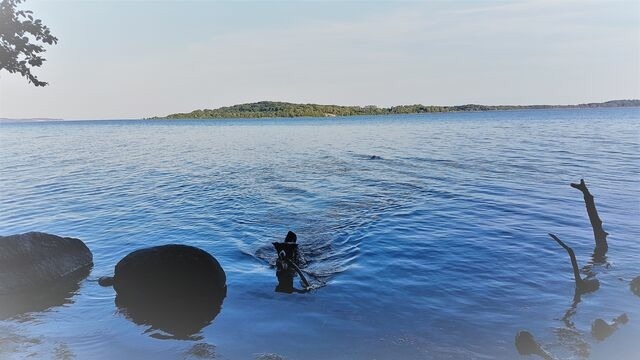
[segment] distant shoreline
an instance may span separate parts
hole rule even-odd
[[[350,106],[307,104],[301,104],[282,102],[265,101],[236,105],[214,109],[195,110],[188,113],[176,113],[165,116],[157,116],[144,119],[149,120],[182,119],[232,119],[275,118],[320,117],[352,116],[363,115],[373,116],[378,115],[413,114],[436,113],[461,112],[492,111],[519,110],[564,109],[603,108],[626,107],[640,107],[640,99],[614,100],[604,102],[569,105],[484,105],[472,104],[449,106],[421,105],[422,104],[393,106],[386,108],[380,108],[376,106]]]
[[[0,118],[0,122],[39,122],[58,121],[63,121],[66,119],[56,118]]]
[[[640,100],[634,99],[632,100],[614,100],[605,102],[568,105],[482,105],[473,104],[450,106],[403,105],[386,108],[380,108],[373,106],[348,106],[288,103],[267,101],[223,107],[212,110],[198,110],[188,113],[181,113],[173,114],[162,117],[158,116],[146,118],[110,118],[94,119],[88,118],[82,119],[46,118],[0,118],[0,123],[38,123],[80,121],[104,121],[121,120],[125,121],[148,120],[213,120],[295,118],[309,117],[313,118],[334,117],[367,116],[402,115],[471,112],[506,111],[534,110],[573,109],[606,108],[627,108],[640,107]],[[326,112],[318,113],[318,111],[326,110],[330,107],[335,113]]]

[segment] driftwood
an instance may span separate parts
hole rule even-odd
[[[575,281],[575,291],[572,305],[565,313],[562,319],[566,326],[565,333],[559,337],[568,337],[575,342],[578,357],[589,357],[589,344],[583,340],[571,319],[576,312],[577,306],[580,303],[582,294],[595,291],[599,288],[599,281],[588,277],[584,279],[581,277],[580,272],[574,251],[554,234],[549,233],[550,237],[566,250],[570,258]],[[589,191],[583,179],[578,183],[570,183],[571,187],[580,190],[583,194],[585,204],[594,235],[595,245],[593,256],[594,262],[604,262],[606,253],[608,249],[607,238],[608,233],[603,229],[601,220],[598,215],[595,204],[594,197]],[[595,338],[599,339],[603,339],[613,333],[619,324],[626,322],[626,314],[615,319],[613,324],[609,324],[601,319],[597,319],[592,326],[592,333]],[[523,332],[526,334],[517,334],[521,339],[516,338],[516,345],[518,348],[518,340],[522,343],[519,345],[524,349],[530,349],[528,353],[535,354],[545,357],[545,354],[537,351],[538,345],[529,333]],[[519,350],[522,355],[527,353]]]
[[[549,233],[550,238],[551,237],[566,250],[570,257],[571,262],[574,274],[576,289],[577,293],[580,294],[594,291],[599,288],[599,283],[597,279],[582,279],[580,275],[579,269],[575,255],[574,251],[557,237],[556,235]]]
[[[593,195],[589,191],[583,179],[582,178],[579,184],[573,183],[569,184],[574,188],[580,190],[583,194],[588,216],[593,229],[595,243],[594,256],[604,256],[608,250],[607,237],[608,233],[603,229],[601,220],[598,215]]]

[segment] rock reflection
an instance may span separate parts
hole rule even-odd
[[[191,296],[186,293],[184,297],[176,298],[152,298],[141,301],[124,297],[117,295],[115,301],[118,311],[136,324],[150,326],[146,332],[155,338],[166,339],[199,340],[203,338],[199,334],[202,329],[212,323],[221,310],[224,298],[200,296]]]
[[[79,289],[81,283],[90,273],[92,267],[85,267],[67,276],[52,284],[32,288],[9,294],[0,294],[0,320],[10,318],[24,313],[45,311],[51,308],[73,303],[72,299]]]

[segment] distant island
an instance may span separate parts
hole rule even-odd
[[[236,118],[264,118],[287,117],[323,117],[367,115],[413,114],[430,113],[455,112],[484,111],[507,110],[581,108],[628,107],[640,107],[640,99],[632,100],[614,100],[605,102],[570,105],[484,105],[471,104],[453,106],[413,105],[402,105],[385,108],[374,106],[350,106],[307,104],[299,104],[283,102],[264,101],[210,109],[197,110],[187,113],[176,113],[161,117],[153,117],[149,119],[203,119]]]

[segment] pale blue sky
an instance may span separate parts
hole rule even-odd
[[[33,10],[61,41],[48,49],[44,66],[34,72],[50,86],[36,89],[19,76],[0,71],[0,117],[107,118],[136,118],[264,100],[350,105],[391,105],[416,103],[442,105],[473,103],[492,104],[566,104],[640,97],[640,2],[483,1],[377,2],[355,1],[293,2],[271,1],[236,2],[210,1],[49,1],[27,0],[21,7]]]

